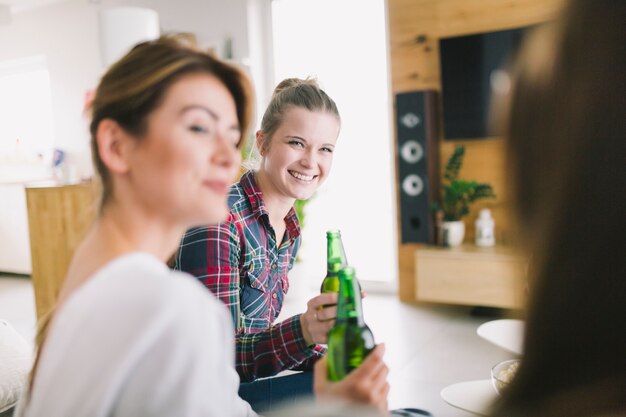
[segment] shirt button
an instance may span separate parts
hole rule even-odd
[[[277,298],[277,294],[275,293],[273,293],[272,296],[275,300]]]
[[[273,270],[276,270],[277,266],[276,262],[275,264],[274,262],[271,266],[272,271]]]

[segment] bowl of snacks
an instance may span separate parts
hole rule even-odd
[[[503,392],[513,379],[517,371],[520,364],[520,359],[512,359],[508,360],[502,361],[493,366],[491,370],[491,380],[495,390],[499,395]]]

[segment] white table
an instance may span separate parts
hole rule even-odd
[[[452,406],[477,415],[487,415],[490,407],[497,397],[497,393],[492,385],[491,380],[486,379],[484,380],[478,380],[462,382],[450,385],[443,389],[440,394],[443,400]],[[478,335],[493,344],[518,355],[522,354],[523,346],[524,322],[520,320],[506,319],[487,322],[478,327],[477,332]]]
[[[525,324],[522,320],[506,319],[487,322],[478,327],[477,332],[478,335],[491,343],[517,355],[521,355],[523,350],[523,337]]]
[[[490,407],[497,397],[497,394],[490,380],[478,380],[462,382],[450,385],[443,389],[440,394],[443,400],[452,406],[474,414],[484,416],[488,415]]]

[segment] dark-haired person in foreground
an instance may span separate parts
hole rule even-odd
[[[511,181],[522,244],[533,252],[524,350],[521,365],[511,385],[496,407],[495,415],[505,417],[553,417],[626,416],[626,232],[626,150],[626,2],[613,0],[572,0],[567,3],[562,16],[531,39],[522,52],[515,73],[506,133]]]

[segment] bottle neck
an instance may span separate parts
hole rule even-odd
[[[356,279],[352,276],[346,276],[343,274],[339,274],[339,278],[340,282],[339,287],[339,294],[337,310],[337,320],[340,322],[352,322],[357,324],[360,326],[364,325],[363,313],[362,309],[361,296]]]
[[[327,274],[332,275],[337,275],[340,269],[344,266],[342,263],[341,259],[337,258],[329,258],[327,262]]]
[[[327,273],[332,273],[336,274],[343,267],[347,265],[347,261],[341,238],[340,232],[327,232]]]

